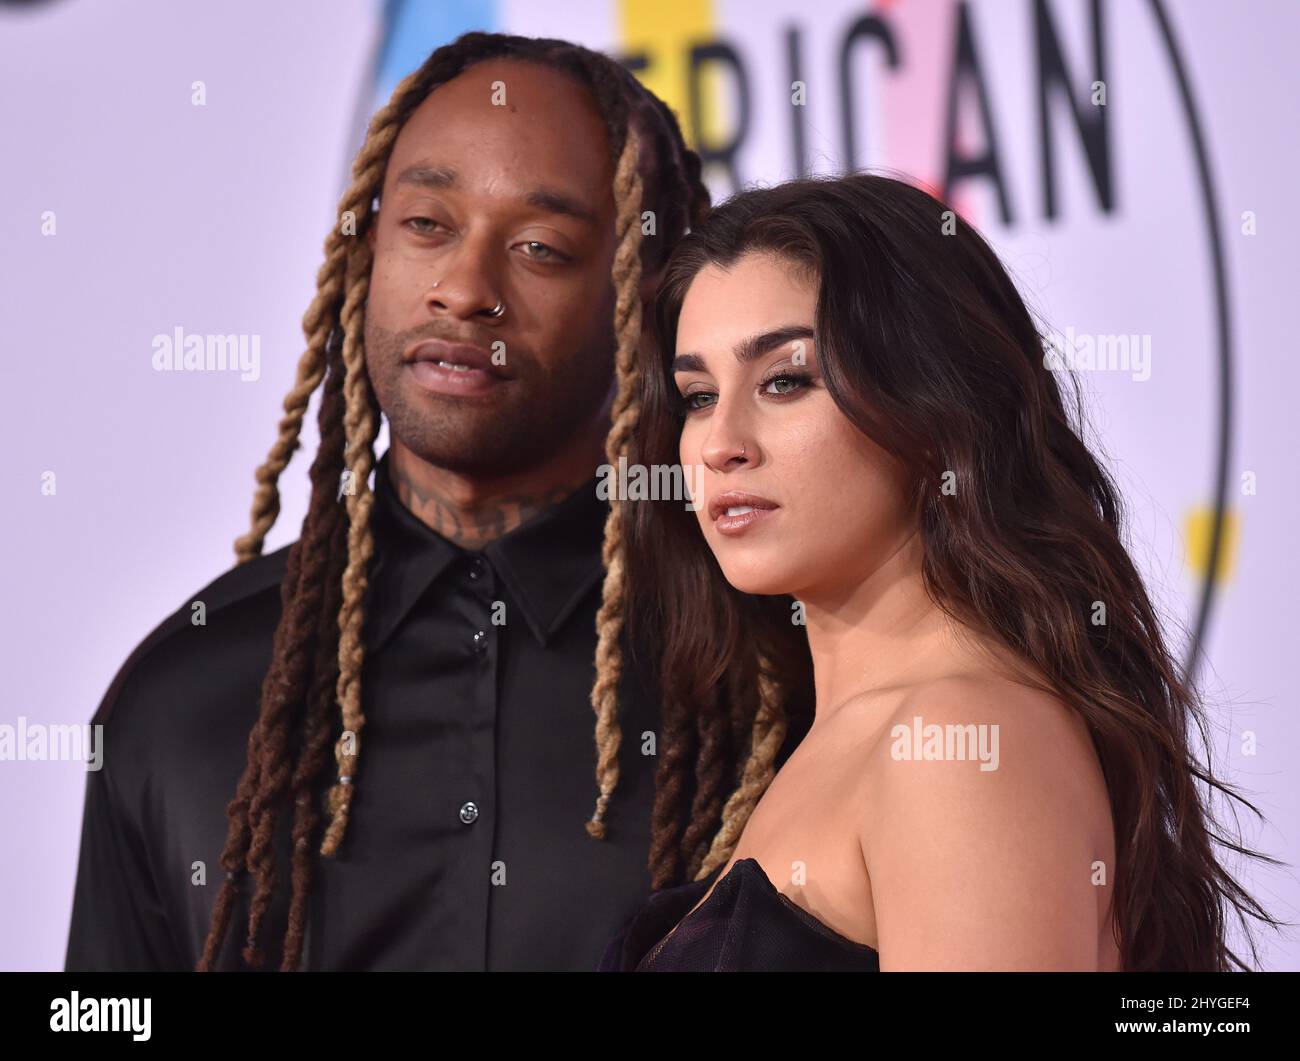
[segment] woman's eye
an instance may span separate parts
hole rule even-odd
[[[777,396],[782,396],[790,394],[802,389],[810,383],[810,377],[795,373],[788,373],[775,376],[765,381],[761,385],[767,393]],[[772,391],[766,389],[776,384],[790,384],[790,386]]]
[[[679,404],[682,410],[689,412],[705,407],[696,403],[694,399],[701,398],[714,398],[715,396],[708,392],[695,391],[679,397]]]

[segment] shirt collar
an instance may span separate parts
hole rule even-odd
[[[539,645],[544,648],[604,572],[601,557],[607,505],[597,494],[599,475],[560,502],[542,511],[479,551],[463,548],[427,526],[402,502],[390,478],[388,450],[375,466],[375,502],[372,512],[376,548],[367,603],[368,651],[377,653],[430,585],[450,566],[476,556],[487,562],[509,589]]]

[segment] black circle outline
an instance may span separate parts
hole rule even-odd
[[[1198,112],[1185,66],[1161,0],[1149,0],[1175,76],[1193,149],[1200,186],[1214,280],[1214,294],[1217,325],[1219,394],[1218,411],[1218,459],[1213,490],[1214,514],[1207,565],[1192,639],[1183,662],[1183,679],[1191,682],[1202,657],[1216,590],[1225,516],[1228,467],[1233,425],[1233,392],[1232,381],[1233,353],[1227,280],[1222,241],[1219,232],[1217,198]]]

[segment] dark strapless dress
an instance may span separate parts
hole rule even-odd
[[[606,948],[597,971],[879,971],[879,955],[875,949],[842,937],[779,891],[754,858],[738,859],[701,907],[690,912],[719,874],[721,867],[707,878],[652,893],[648,901]]]

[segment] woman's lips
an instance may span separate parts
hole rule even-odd
[[[721,514],[714,520],[714,524],[719,533],[728,536],[733,536],[743,534],[751,528],[769,519],[776,514],[777,508],[751,508],[741,505],[734,505],[731,509],[749,509],[733,515]]]
[[[719,533],[730,536],[744,533],[754,526],[768,520],[780,505],[761,495],[747,490],[729,489],[716,494],[708,501],[708,511]]]

